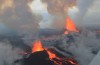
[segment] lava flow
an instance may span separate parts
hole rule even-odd
[[[36,40],[33,45],[32,49],[32,53],[35,54],[37,52],[42,52],[46,51],[49,57],[48,57],[53,63],[54,61],[54,65],[79,65],[77,63],[70,59],[66,59],[58,57],[57,55],[46,48],[43,48],[42,44],[40,40]],[[64,63],[66,64],[63,64]]]
[[[63,33],[66,34],[68,34],[68,31],[73,32],[79,32],[76,27],[73,21],[68,17],[66,19],[65,29],[67,30]]]

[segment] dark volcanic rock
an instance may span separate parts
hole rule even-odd
[[[24,59],[23,65],[54,65],[53,61],[50,60],[49,57],[48,53],[44,50],[45,51],[41,51],[30,54],[28,58]]]

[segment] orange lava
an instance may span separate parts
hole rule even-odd
[[[76,27],[73,21],[68,17],[67,16],[66,21],[65,29],[67,30],[69,30],[64,32],[64,34],[68,34],[66,33],[69,31],[73,32],[79,32]]]
[[[53,53],[51,53],[51,52],[47,50],[47,52],[49,55],[49,59],[53,60],[51,59],[56,58],[58,57]]]
[[[36,40],[33,45],[32,49],[32,53],[39,51],[43,51],[44,49],[42,46],[42,44],[40,40]]]

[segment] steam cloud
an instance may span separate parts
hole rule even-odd
[[[49,0],[51,1],[45,0],[29,0],[25,1],[23,0],[19,1],[9,0],[0,0],[0,6],[1,4],[0,9],[0,19],[1,17],[0,21],[5,23],[11,27],[17,29],[21,31],[28,32],[33,32],[33,30],[37,30],[39,27],[42,28],[49,28],[60,29],[64,28],[65,24],[65,17],[66,17],[68,13],[68,9],[74,6],[77,6],[78,10],[79,8],[79,13],[75,15],[75,18],[73,19],[76,23],[80,23],[81,26],[81,23],[79,22],[83,21],[84,17],[84,15],[85,17],[89,9],[94,1],[92,0],[87,0],[89,1],[83,0]],[[39,5],[39,4],[38,2],[37,5],[35,7],[37,6],[38,9],[38,5],[39,6],[45,5],[43,6],[45,7],[41,10],[39,9],[38,12],[37,12],[34,8],[35,12],[40,13],[38,15],[34,13],[33,14],[29,6],[27,5],[31,3],[32,5],[32,2],[36,2],[34,1],[39,1],[43,4]],[[39,7],[40,8],[42,7]]]
[[[100,40],[98,39],[97,38],[95,33],[91,31],[87,31],[85,29],[82,33],[77,36],[76,36],[72,34],[72,36],[74,36],[75,41],[69,48],[65,48],[69,50],[68,51],[72,53],[78,61],[80,64],[81,65],[89,65],[89,64],[92,60],[96,54],[93,52],[97,52],[96,53],[100,50],[100,43],[99,45]],[[75,45],[76,45],[76,46],[75,47]]]
[[[99,18],[98,18],[100,15],[100,7],[99,9],[100,4],[99,6],[100,1],[99,0],[93,1],[95,0],[87,0],[89,1],[85,0],[77,0],[77,3],[76,8],[70,8],[69,13],[70,16],[77,25],[78,26],[84,27],[89,26],[97,26],[98,25],[99,26],[100,25],[98,21],[99,21]]]
[[[62,16],[66,15],[66,14],[68,10],[68,8],[72,7],[76,5],[76,0],[49,0],[51,1],[47,0],[42,0],[48,4],[47,8],[49,13],[54,15],[58,15]]]
[[[74,57],[74,59],[76,59],[78,61],[79,65],[89,65],[90,63],[93,59],[100,49],[100,43],[99,45],[100,40],[98,38],[97,40],[96,33],[94,32],[89,30],[87,31],[86,29],[84,30],[83,31],[81,34],[75,34],[71,33],[70,35],[74,38],[74,41],[73,42],[66,42],[66,39],[65,42],[63,42],[62,41],[64,41],[64,39],[61,41],[61,40],[59,41],[63,43],[60,44],[59,47],[60,47],[66,51],[70,52],[70,54],[71,52]],[[66,53],[63,53],[59,51],[61,53],[66,56],[66,54],[69,58],[69,54],[68,56]],[[72,39],[70,40],[72,41]]]
[[[34,14],[36,14],[36,13],[42,16],[42,21],[40,23],[40,28],[47,28],[60,29],[64,28],[65,24],[65,20],[64,22],[66,16],[67,16],[68,9],[76,5],[76,0],[49,0],[51,1],[47,0],[35,0],[28,6],[30,6]]]
[[[79,14],[78,12],[76,16],[75,14],[75,21],[81,24],[81,22],[83,22],[84,17],[87,15],[88,11],[92,5],[94,1],[95,0],[78,0],[77,3],[77,5],[76,5],[79,10]]]
[[[11,45],[9,45],[9,42],[0,42],[0,65],[13,65],[14,61],[17,61],[15,60],[22,58],[20,57],[22,56],[17,53],[21,51],[20,49],[13,49]]]
[[[0,22],[2,22],[6,24],[7,26],[12,28],[13,29],[23,32],[31,32],[31,33],[39,28],[39,24],[38,24],[41,18],[41,17],[37,15],[37,16],[33,14],[32,14],[31,10],[27,4],[32,1],[20,0],[21,1],[17,0],[16,1],[14,0],[0,0],[1,5],[0,3],[1,7],[0,5]]]

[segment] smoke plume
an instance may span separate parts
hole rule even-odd
[[[29,4],[30,8],[31,8],[33,13],[36,14],[43,16],[42,17],[42,19],[40,23],[40,28],[49,28],[58,29],[62,29],[64,27],[65,23],[65,20],[64,22],[66,15],[67,17],[68,9],[76,5],[76,0],[49,0],[51,1],[47,0],[33,0],[32,3]]]
[[[20,57],[22,56],[17,53],[21,51],[22,50],[15,48],[17,49],[13,49],[11,45],[9,45],[9,42],[0,42],[0,65],[14,65],[14,61],[17,61],[15,60],[22,58]]]
[[[31,32],[31,33],[39,28],[39,24],[38,24],[41,19],[41,17],[37,15],[32,14],[31,10],[28,5],[29,2],[31,2],[31,0],[29,1],[30,0],[25,1],[27,0],[0,0],[0,22],[3,22],[4,23],[9,27],[16,30],[23,32]]]
[[[74,6],[78,6],[76,7],[80,10],[79,11],[77,15],[75,15],[75,21],[78,22],[83,22],[83,20],[92,4],[95,1],[91,0],[59,0],[0,0],[0,22],[4,23],[4,24],[13,29],[20,31],[24,33],[25,32],[33,33],[35,30],[36,32],[39,27],[41,28],[45,28],[62,29],[64,27],[65,23],[65,19],[68,14],[68,9]],[[92,50],[96,50],[100,48],[100,46],[99,42],[100,42],[96,37],[95,33],[90,31],[88,33],[84,32],[83,32],[77,36],[73,35],[75,40],[74,44],[76,44],[76,46],[73,45],[68,48],[64,49],[66,50],[66,49],[70,50],[70,51],[80,63],[80,64],[84,65],[88,65],[89,63],[95,55],[95,54],[91,53],[94,51]],[[17,53],[18,51],[19,53],[19,49],[12,49],[12,46],[7,42],[0,42],[0,65],[12,65],[12,62],[20,57],[19,56]],[[32,36],[31,37],[36,37],[34,36],[30,35]],[[11,39],[13,38],[15,37],[11,37]],[[31,39],[33,42],[33,38]],[[15,43],[16,45],[17,47],[17,43]],[[27,39],[29,39],[28,36]],[[15,41],[17,40],[15,39],[14,39]],[[19,43],[18,47],[20,45]],[[22,47],[21,45],[20,47]],[[5,44],[6,43],[8,44]]]
[[[75,13],[75,18],[74,18],[76,23],[79,23],[79,25],[82,25],[82,23],[84,19],[85,16],[87,15],[88,11],[91,7],[94,1],[95,0],[77,0],[77,5],[76,6],[79,10],[79,11],[76,15]]]
[[[94,57],[98,52],[100,50],[100,44],[99,44],[100,40],[99,39],[97,39],[96,34],[94,32],[88,31],[86,32],[86,30],[84,30],[84,32],[82,32],[81,34],[79,34],[79,36],[75,36],[73,35],[74,36],[75,42],[70,46],[68,50],[73,54],[80,64],[82,65],[89,65],[89,63],[91,62]],[[74,45],[74,44],[76,44]],[[76,46],[75,46],[76,45]]]
[[[47,3],[48,6],[47,7],[49,13],[53,15],[58,15],[63,16],[67,14],[68,8],[72,7],[76,5],[76,0],[49,0],[51,1],[47,0],[42,0]]]

